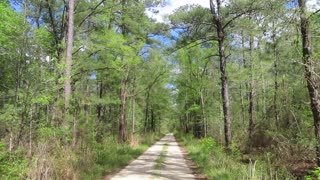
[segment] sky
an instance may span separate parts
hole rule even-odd
[[[176,9],[181,6],[189,4],[196,4],[200,5],[204,7],[208,7],[209,9],[209,0],[169,0],[166,4],[166,6],[162,7],[154,8],[157,10],[159,10],[159,13],[155,15],[150,12],[147,11],[146,13],[151,17],[155,19],[159,22],[163,22],[165,21],[164,16],[170,14]]]
[[[308,0],[307,2],[307,6],[313,11],[318,10],[316,9],[320,9],[320,0]]]
[[[174,10],[181,6],[189,4],[194,4],[201,5],[201,6],[209,8],[210,7],[209,2],[209,0],[169,0],[167,3],[167,5],[163,7],[159,7],[155,9],[160,11],[159,12],[158,14],[154,14],[148,11],[146,12],[149,16],[150,17],[157,20],[159,22],[165,22],[165,20],[164,16],[169,14],[173,13]],[[320,0],[307,0],[307,6],[313,11],[314,11],[320,8]]]

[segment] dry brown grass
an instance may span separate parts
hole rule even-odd
[[[130,146],[133,148],[137,148],[139,146],[140,142],[140,136],[133,134],[130,136]]]
[[[55,141],[47,141],[49,142],[39,143],[34,149],[34,153],[30,167],[28,175],[28,179],[41,180],[53,179],[70,180],[77,179],[77,174],[73,167],[73,162],[75,162],[75,156],[71,148],[67,147],[60,147],[59,142]]]

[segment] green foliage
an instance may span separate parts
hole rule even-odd
[[[15,152],[10,152],[6,151],[6,145],[2,142],[0,140],[0,179],[10,180],[21,179],[25,177],[28,170],[27,168],[28,164],[27,160],[25,156],[24,151],[20,150],[14,151]]]
[[[39,142],[44,142],[49,141],[53,139],[58,139],[64,137],[65,132],[64,134],[63,130],[64,132],[63,128],[59,127],[59,128],[52,127],[48,127],[44,126],[45,127],[42,127],[38,129],[36,134],[38,138]]]
[[[209,152],[213,150],[213,148],[215,148],[217,144],[213,139],[212,137],[206,137],[208,138],[204,138],[200,140],[200,144],[201,144],[203,150],[204,148],[205,152]]]
[[[0,41],[1,47],[0,51],[1,53],[3,49],[7,49],[14,46],[18,46],[15,43],[16,39],[20,37],[20,34],[22,30],[22,26],[24,23],[23,18],[13,11],[8,3],[4,1],[0,2],[0,10],[1,14],[0,19],[1,24],[0,25]]]
[[[85,151],[88,153],[85,158],[80,158],[76,165],[77,169],[81,172],[80,175],[81,179],[100,179],[105,175],[109,174],[123,167],[128,164],[131,160],[136,158],[140,155],[151,145],[157,140],[159,139],[159,135],[153,134],[147,134],[149,135],[138,137],[143,140],[136,147],[132,147],[129,143],[122,144],[118,144],[116,136],[111,136],[104,139],[104,143],[100,144],[97,143],[92,146],[90,151]]]
[[[241,150],[237,147],[235,143],[232,143],[230,146],[230,150],[233,156],[234,154],[235,157],[239,157],[240,159],[242,152],[241,154]]]
[[[320,167],[315,168],[312,172],[314,174],[305,176],[305,179],[307,180],[311,180],[315,178],[318,180],[320,180]]]
[[[32,103],[44,105],[48,105],[51,101],[52,103],[52,99],[53,97],[49,95],[39,95],[41,96],[32,99],[31,102]]]
[[[313,172],[318,179],[320,179],[320,167],[317,167]]]
[[[229,180],[238,179],[250,179],[254,180],[257,179],[270,179],[276,177],[282,179],[288,178],[288,173],[278,173],[273,177],[270,176],[268,167],[264,161],[262,160],[257,161],[246,164],[240,161],[241,155],[237,149],[234,146],[232,154],[224,152],[223,146],[215,142],[211,137],[200,139],[196,139],[189,135],[185,136],[184,134],[183,136],[179,135],[181,142],[186,148],[188,152],[191,157],[196,163],[200,169],[202,173],[208,177],[208,179],[231,179]]]
[[[39,27],[41,28],[34,29],[34,39],[36,44],[40,47],[43,52],[48,52],[53,51],[54,39],[54,38],[53,34],[47,31],[44,27]]]

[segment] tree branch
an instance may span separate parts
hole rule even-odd
[[[239,14],[234,17],[226,23],[223,27],[223,29],[224,29],[230,25],[233,21],[239,18],[243,15],[249,12],[243,12]]]
[[[311,18],[312,16],[320,12],[320,9],[317,10],[310,15],[307,19]]]
[[[97,4],[87,16],[79,23],[78,27],[81,27],[82,25],[85,21],[85,20],[94,14],[96,9],[103,3],[107,0],[101,0],[101,2]]]
[[[116,68],[110,67],[100,67],[102,68],[88,69],[82,70],[79,72],[72,75],[72,76],[76,76],[87,72],[98,71],[106,70],[109,69],[107,70],[113,69],[111,70],[116,70]]]
[[[48,8],[50,20],[52,22],[50,22],[52,26],[52,28],[54,35],[55,39],[56,47],[58,47],[59,43],[58,35],[56,27],[54,20],[53,13],[50,5],[49,0],[46,0],[46,1]]]
[[[172,52],[170,53],[173,53],[180,50],[181,49],[182,49],[200,40],[202,41],[200,42],[195,44],[190,47],[188,47],[188,49],[192,48],[203,43],[211,41],[215,41],[219,40],[215,37],[211,38],[207,40],[197,39],[193,41],[182,46],[178,47]]]
[[[212,57],[219,57],[219,54],[212,54],[214,55],[210,55],[204,58],[205,59]]]
[[[158,75],[151,83],[141,90],[137,92],[136,93],[131,95],[127,95],[127,97],[133,97],[139,94],[148,89],[151,89],[153,85],[157,83],[161,76],[163,76],[167,71],[166,69],[164,70],[158,74]]]

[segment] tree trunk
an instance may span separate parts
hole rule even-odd
[[[253,48],[253,39],[250,34],[250,41],[249,43],[250,47],[249,51],[250,55],[250,85],[249,98],[249,127],[248,131],[250,143],[251,143],[254,131],[255,125],[255,121],[254,114],[255,116],[254,103],[254,88],[253,71],[253,54],[252,56]]]
[[[240,95],[240,99],[241,113],[242,123],[245,124],[245,114],[244,99],[243,90],[242,86],[243,82],[240,82],[240,88],[239,86]]]
[[[148,89],[146,100],[146,104],[145,115],[144,128],[145,134],[148,130],[149,122],[149,101],[150,91],[149,93],[150,89]]]
[[[118,137],[119,142],[125,142],[126,140],[126,101],[127,97],[126,90],[127,79],[123,79],[121,82],[121,92],[120,96],[121,100],[120,109],[119,128]]]
[[[225,128],[225,145],[228,149],[231,142],[231,118],[230,109],[229,94],[228,89],[229,91],[228,85],[226,69],[226,60],[224,42],[224,38],[223,31],[220,31],[219,34],[219,46],[220,62],[221,80],[222,88],[221,86],[221,91],[223,107],[224,118]]]
[[[300,26],[301,30],[302,40],[303,50],[302,48],[303,56],[303,61],[305,65],[305,77],[307,82],[307,86],[309,94],[310,100],[310,104],[313,115],[314,120],[315,134],[317,143],[316,144],[316,153],[317,165],[320,166],[320,108],[318,92],[319,85],[313,73],[312,55],[311,34],[309,28],[309,20],[306,13],[306,0],[298,0],[299,4],[300,12]]]
[[[221,0],[216,0],[216,9],[213,0],[210,0],[211,11],[212,11],[214,17],[213,18],[213,23],[216,25],[216,29],[218,37],[218,42],[219,54],[220,62],[221,84],[221,89],[222,103],[224,118],[224,124],[225,146],[228,150],[231,143],[232,136],[231,131],[231,115],[230,110],[229,93],[228,82],[227,78],[226,65],[225,44],[225,35],[224,28],[222,22],[222,18],[220,10],[221,6]]]
[[[76,108],[74,113],[75,113],[73,117],[73,127],[72,131],[73,135],[72,144],[72,148],[75,148],[77,143],[77,124],[78,112],[80,111],[80,107],[78,107]]]
[[[97,142],[101,142],[102,138],[102,134],[103,134],[101,129],[101,125],[100,125],[102,121],[103,117],[103,113],[104,111],[103,108],[105,107],[100,104],[98,104],[97,107],[97,116],[96,125],[95,130],[96,128],[96,137],[95,137]],[[104,86],[102,82],[101,82],[98,87],[99,87],[98,90],[98,94],[100,101],[103,97],[103,92]]]
[[[33,109],[31,105],[30,111],[30,115],[29,130],[29,153],[28,151],[29,157],[32,157],[32,140],[33,136],[32,138],[33,123]]]
[[[280,127],[279,112],[277,104],[278,98],[278,86],[279,88],[278,81],[278,61],[277,44],[275,38],[276,35],[274,31],[273,32],[272,38],[273,44],[274,62],[274,96],[273,101],[274,115],[276,127],[278,128]]]
[[[71,93],[71,78],[72,60],[72,55],[73,41],[74,23],[74,0],[69,0],[69,4],[68,15],[69,16],[68,23],[68,31],[67,42],[66,57],[66,61],[65,80],[65,113],[68,114],[69,104]]]
[[[132,100],[132,134],[136,133],[135,132],[135,120],[136,122],[135,118],[136,120],[135,113],[135,97],[133,97]]]
[[[185,108],[185,112],[186,110],[185,115],[185,120],[184,125],[185,133],[188,134],[189,132],[189,112],[187,112],[188,106],[187,108],[187,103],[186,101]]]
[[[203,94],[203,90],[200,90],[201,107],[202,111],[203,121],[203,131],[204,131],[203,133],[204,137],[207,137],[207,121],[205,111],[205,106]]]
[[[155,117],[153,108],[151,108],[151,128],[152,132],[155,132]]]
[[[134,95],[131,100],[132,106],[132,134],[136,133],[135,132],[136,115],[135,108],[136,99]],[[136,82],[136,77],[134,73],[133,84],[133,89],[132,93],[133,95],[135,94]]]

